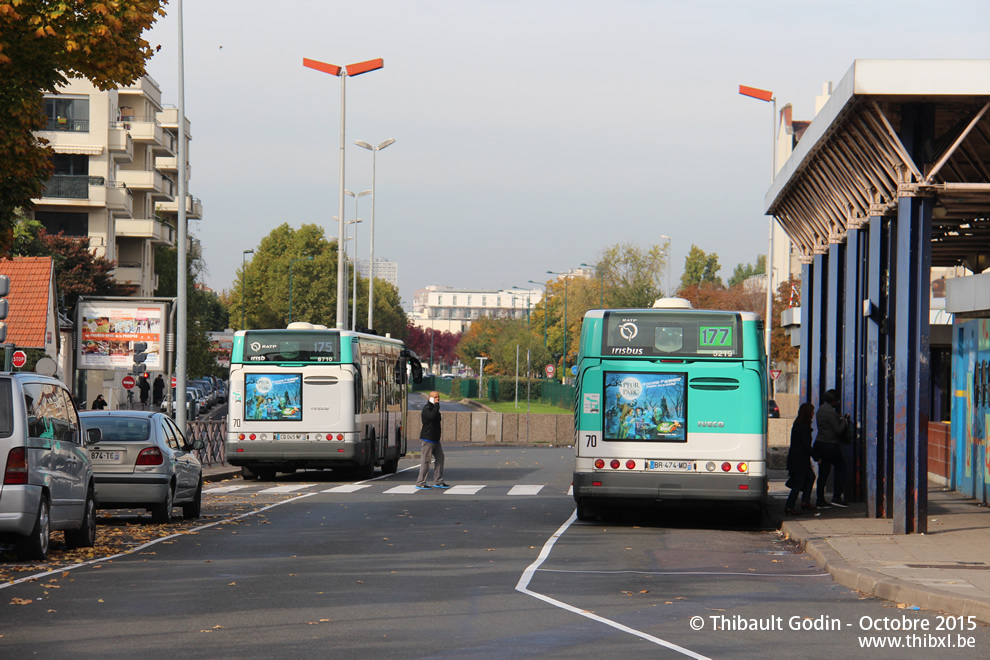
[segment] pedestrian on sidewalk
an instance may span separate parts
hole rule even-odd
[[[427,480],[431,460],[434,461],[433,475],[434,479],[433,488],[450,488],[443,480],[444,460],[444,454],[441,444],[441,415],[439,407],[439,392],[431,391],[428,402],[424,407],[421,414],[422,428],[420,436],[422,445],[420,470],[416,485],[417,489],[428,489]]]
[[[155,378],[152,390],[153,399],[152,400],[156,410],[160,405],[164,397],[164,391],[165,387],[163,378],[161,374],[160,374]]]
[[[839,443],[846,441],[849,425],[849,414],[840,415],[838,411],[839,395],[835,389],[830,389],[823,394],[823,402],[816,415],[818,433],[813,446],[819,456],[819,471],[817,489],[817,507],[826,508],[830,506],[847,507],[848,504],[842,493],[846,477],[846,463]],[[831,505],[825,499],[826,482],[834,466],[834,481]]]
[[[810,402],[805,402],[799,407],[797,417],[792,427],[787,462],[788,479],[785,485],[791,489],[785,505],[785,513],[789,515],[798,515],[803,512],[815,510],[817,507],[811,503],[811,495],[815,480],[815,475],[811,460],[818,460],[818,453],[812,444],[812,422],[814,418],[815,408]],[[795,509],[799,493],[801,497],[801,512]]]

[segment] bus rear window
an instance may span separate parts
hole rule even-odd
[[[245,334],[244,343],[244,362],[286,362],[303,363],[340,362],[340,337],[338,333],[322,330],[301,330],[299,331],[250,331]]]
[[[731,313],[715,313],[693,312],[689,314],[643,310],[606,312],[605,317],[602,347],[602,357],[640,356],[647,357],[738,357],[741,351],[740,322],[738,315]]]
[[[687,396],[687,375],[683,373],[652,373],[606,372],[604,376],[604,440],[641,441],[686,442]]]

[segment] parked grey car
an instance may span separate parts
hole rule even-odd
[[[92,433],[87,441],[67,387],[57,379],[32,373],[0,373],[0,464],[4,469],[0,492],[0,539],[14,543],[16,555],[22,559],[44,559],[48,556],[51,530],[64,530],[65,544],[71,548],[94,546],[96,534],[95,499],[95,482],[86,444],[99,439],[99,431]]]
[[[112,411],[90,411],[79,414],[85,429],[100,429],[101,440],[89,448],[96,482],[96,503],[98,508],[145,508],[151,512],[153,522],[166,523],[170,521],[173,506],[181,506],[184,518],[191,519],[200,517],[203,485],[201,464],[194,451],[204,448],[202,440],[189,443],[168,415],[158,412],[116,410]]]

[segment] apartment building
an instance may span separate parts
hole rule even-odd
[[[178,209],[178,139],[192,140],[187,118],[181,132],[177,108],[162,106],[160,86],[147,74],[131,86],[101,92],[86,80],[71,79],[57,95],[45,95],[44,106],[48,124],[38,135],[48,140],[54,151],[55,171],[40,199],[35,199],[33,215],[52,233],[64,232],[67,236],[89,236],[93,252],[116,262],[116,281],[138,285],[134,296],[152,296],[157,285],[154,273],[154,246],[175,244]],[[202,218],[201,201],[188,194],[185,203],[188,220]],[[187,147],[187,163],[182,169],[187,182],[190,175]]]
[[[432,327],[438,330],[458,332],[466,328],[472,320],[483,317],[525,320],[532,309],[539,303],[543,295],[543,289],[503,289],[497,290],[449,288],[432,285],[414,292],[414,311],[411,320],[420,327]]]
[[[387,282],[398,288],[398,263],[393,261],[389,261],[383,258],[376,258],[374,265],[374,277]],[[368,279],[371,271],[370,261],[367,259],[357,259],[358,274],[364,278]]]

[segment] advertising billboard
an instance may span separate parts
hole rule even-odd
[[[165,371],[163,351],[166,329],[166,303],[114,301],[80,301],[77,307],[77,369],[130,370],[133,366],[133,349],[135,341],[147,343],[145,367],[146,371]]]
[[[246,373],[245,380],[244,420],[253,421],[302,421],[302,375],[277,373],[266,374]]]
[[[604,417],[604,440],[641,441],[686,442],[687,396],[687,379],[685,373],[651,373],[605,372]]]
[[[233,332],[209,332],[210,349],[216,363],[222,368],[230,368],[231,356],[233,342]]]

